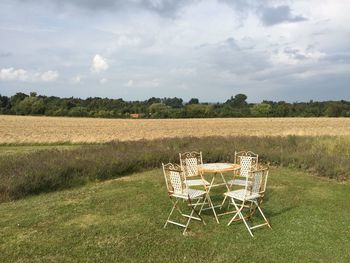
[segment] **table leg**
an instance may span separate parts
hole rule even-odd
[[[212,179],[210,184],[209,187],[205,187],[208,203],[208,208],[201,209],[202,211],[205,210],[211,209],[213,212],[216,222],[219,224],[219,221],[216,213],[215,208],[210,197],[210,191],[213,185],[215,180],[215,175]]]

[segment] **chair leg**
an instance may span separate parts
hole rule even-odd
[[[224,205],[226,201],[228,196],[226,194],[220,206],[220,211]],[[228,198],[229,202],[228,200],[227,210],[229,210],[230,205],[230,201]]]
[[[209,193],[214,182],[214,178],[215,180],[214,176],[213,178],[209,186],[210,187],[205,186],[206,196],[206,198],[204,199],[208,200],[208,208],[203,209],[204,203],[203,204],[200,210],[200,214],[202,211],[202,210],[206,210],[211,209],[213,212],[216,222],[219,224],[219,222],[214,206],[210,197]]]
[[[242,211],[244,207],[244,200],[242,203],[240,209],[234,200],[235,199],[231,198],[232,200],[232,202],[235,207],[237,211],[237,213],[235,215],[228,224],[229,225],[233,222],[237,215],[238,215],[241,220],[242,218],[242,220],[244,223],[248,231],[253,238],[255,236],[253,235],[249,226],[246,221],[246,220],[243,215],[242,212]]]
[[[261,196],[261,197],[256,200],[251,202],[250,213],[248,216],[248,218],[250,218],[256,213],[258,205],[259,206],[261,206],[262,202],[263,204],[264,195]]]
[[[193,206],[190,199],[188,201],[189,205],[191,208],[191,212],[188,218],[188,220],[185,226],[185,228],[183,232],[183,234],[184,236],[186,232],[190,222],[193,216],[194,212],[196,212],[195,209],[200,201],[202,199],[198,199],[197,203]],[[202,220],[204,222],[202,218],[199,216]]]
[[[210,206],[212,210],[217,223],[219,224],[219,220],[218,220],[216,212],[213,204],[209,195],[208,193],[208,198],[209,206]]]
[[[254,237],[254,235],[253,235],[251,230],[244,217],[242,215],[242,219],[247,229],[252,237]]]
[[[230,200],[229,200],[227,208],[228,211],[230,207]]]
[[[256,201],[257,208],[264,219],[270,229],[272,229],[271,225],[270,224],[266,218],[260,207]]]
[[[223,173],[220,173],[223,183],[224,182],[228,192],[229,190],[230,192],[230,189],[224,177]]]
[[[227,198],[226,194],[224,198],[224,199],[221,204],[220,207],[220,211],[224,205],[225,202]]]
[[[177,200],[174,202],[171,200],[173,204],[172,208],[167,219],[165,224],[163,228],[167,228],[166,227],[171,216],[175,208],[177,208],[177,206],[178,200]]]
[[[235,214],[231,220],[229,221],[228,226],[234,221],[237,216],[239,216],[241,219],[241,210],[243,209],[243,205],[241,208],[238,208],[238,207],[234,201],[232,197],[231,200],[235,207],[237,212]]]
[[[215,179],[215,175],[214,175],[208,188],[206,188],[208,203],[209,201],[209,208],[210,206],[212,210],[216,221],[219,225],[219,220],[218,220],[216,212],[214,206],[210,197],[209,193],[211,189],[213,184],[214,184]]]
[[[207,200],[207,195],[206,195],[201,206],[200,211],[199,209],[199,213],[200,215],[204,207],[204,205],[209,203],[208,199]],[[206,203],[207,201],[208,203]]]
[[[202,202],[202,198],[200,198],[197,202],[194,207],[191,206],[192,210],[193,209],[194,213],[198,214],[197,215],[201,220],[204,225],[206,225],[206,224],[203,218],[201,217],[200,212],[201,211],[197,212],[195,209],[199,203],[201,200]]]
[[[247,217],[248,219],[252,218],[254,214],[255,214],[257,209],[253,202],[252,202],[249,208],[249,213]]]
[[[224,199],[220,207],[220,211],[221,210],[227,198],[226,194],[224,198]],[[228,192],[230,192],[232,188],[233,184],[228,185],[230,186],[226,185],[226,186],[228,190]],[[228,206],[227,208],[228,210],[230,206],[230,202],[228,202]]]

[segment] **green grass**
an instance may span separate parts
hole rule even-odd
[[[348,182],[343,183],[312,176],[298,170],[283,168],[271,169],[268,185],[266,200],[262,207],[271,223],[273,229],[261,228],[254,231],[255,238],[251,238],[241,222],[227,227],[230,216],[221,218],[221,224],[217,225],[209,212],[204,215],[207,225],[203,225],[199,222],[192,222],[188,236],[183,236],[180,228],[172,225],[165,229],[162,228],[170,208],[170,203],[166,193],[164,179],[160,169],[139,173],[100,183],[90,183],[82,187],[34,196],[19,200],[0,204],[0,252],[1,262],[235,262],[297,262],[349,262],[350,254],[349,246],[350,236],[350,186]]]

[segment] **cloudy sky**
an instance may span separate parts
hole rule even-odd
[[[350,0],[176,0],[0,0],[0,95],[12,95],[18,92],[36,91],[40,94],[70,97],[107,97],[131,100],[146,99],[150,97],[180,97],[187,100],[193,97],[209,102],[224,101],[232,95],[246,93],[250,102],[257,102],[264,99],[273,100],[298,101],[340,99],[350,100]]]

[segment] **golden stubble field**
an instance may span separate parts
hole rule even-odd
[[[107,119],[85,118],[53,117],[13,116],[0,115],[0,144],[15,143],[45,143],[68,142],[78,143],[87,142],[104,142],[114,140],[127,140],[150,139],[169,137],[175,137],[194,136],[198,137],[218,135],[223,136],[245,135],[252,136],[256,136],[317,135],[350,135],[350,118],[236,118],[214,119],[152,119],[148,120],[138,119]]]

